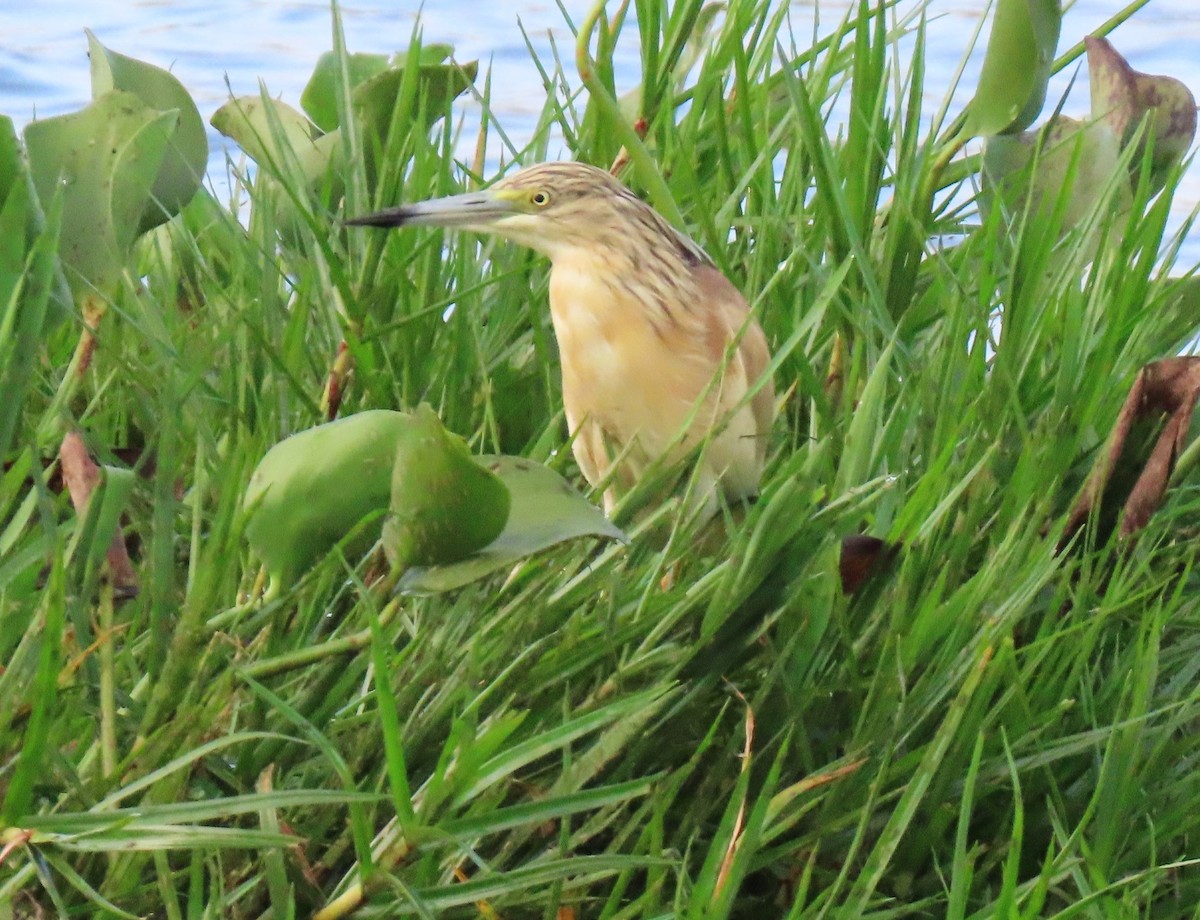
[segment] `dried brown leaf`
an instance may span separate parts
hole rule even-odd
[[[899,548],[878,538],[865,535],[854,535],[843,539],[839,563],[839,571],[843,593],[849,595],[859,590],[868,579],[880,561],[892,558]]]
[[[1150,363],[1140,371],[1120,412],[1105,450],[1095,465],[1082,493],[1069,514],[1066,528],[1057,550],[1062,550],[1098,506],[1127,445],[1131,429],[1137,422],[1163,415],[1168,417],[1151,453],[1126,499],[1119,527],[1119,538],[1127,539],[1141,530],[1161,503],[1176,461],[1183,448],[1193,412],[1200,397],[1200,357],[1177,357]]]
[[[60,463],[63,480],[67,488],[77,515],[83,516],[93,493],[100,482],[100,468],[91,458],[82,437],[75,430],[66,434],[60,447]],[[116,599],[127,599],[137,596],[139,589],[139,582],[127,550],[122,531],[117,527],[106,554],[108,574]]]

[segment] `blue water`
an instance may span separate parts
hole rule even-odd
[[[331,18],[328,2],[245,0],[141,0],[137,2],[54,0],[24,5],[8,0],[0,4],[0,110],[21,125],[36,116],[49,116],[82,107],[91,97],[84,28],[91,28],[108,48],[170,68],[191,92],[206,120],[230,95],[258,94],[260,78],[274,95],[295,106],[317,56],[331,46]],[[419,15],[424,41],[452,43],[459,60],[479,59],[492,76],[493,110],[517,145],[532,133],[544,94],[540,76],[528,54],[521,26],[542,59],[549,62],[553,41],[570,67],[575,41],[554,0],[519,0],[513,3],[449,0],[413,0],[352,0],[341,7],[348,48],[353,51],[387,53],[406,47]],[[1193,0],[1155,0],[1114,33],[1113,42],[1138,70],[1175,75],[1200,94],[1200,4]],[[947,92],[988,0],[932,0],[926,99],[932,111]],[[1080,0],[1065,15],[1060,49],[1065,49],[1125,6],[1124,0]],[[799,37],[831,31],[854,3],[842,1],[791,3],[792,31]],[[1082,116],[1089,110],[1085,70],[1072,68],[1051,85],[1048,106],[1055,104],[1076,75],[1077,81],[1063,111]],[[1176,226],[1200,202],[1200,167],[1187,174],[1175,202]],[[627,40],[616,62],[618,83],[633,86],[639,71],[637,47]],[[982,54],[981,46],[969,61],[954,106],[968,99]],[[224,185],[223,142],[214,134],[213,184]],[[562,0],[568,16],[577,22],[591,5],[583,0]],[[1200,240],[1185,246],[1187,263],[1200,262]],[[463,138],[465,156],[473,149],[473,138]],[[494,146],[488,153],[495,163],[502,152]]]

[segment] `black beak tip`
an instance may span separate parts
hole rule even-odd
[[[391,209],[356,217],[347,218],[342,221],[344,226],[361,226],[366,227],[389,228],[403,226],[406,222],[406,214],[403,209]]]

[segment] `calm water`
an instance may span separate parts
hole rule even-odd
[[[262,0],[142,0],[138,2],[46,0],[35,5],[5,0],[0,3],[0,110],[21,125],[34,117],[58,114],[85,105],[90,95],[84,28],[91,28],[109,48],[170,68],[192,93],[205,119],[233,93],[256,94],[260,78],[274,95],[295,106],[317,56],[331,46],[331,19],[327,2],[266,2]],[[492,71],[494,108],[516,144],[529,136],[543,96],[540,78],[525,48],[521,25],[540,55],[548,59],[552,40],[569,60],[573,52],[573,38],[554,0],[518,0],[514,4],[472,0],[427,0],[420,14],[424,40],[453,43],[459,60],[477,59]],[[1195,0],[1154,0],[1111,37],[1137,70],[1175,75],[1200,95],[1200,4]],[[983,0],[932,0],[927,89],[931,106],[943,99],[987,1]],[[341,10],[350,50],[383,53],[406,47],[422,4],[415,0],[348,0]],[[1079,0],[1066,14],[1061,45],[1064,49],[1124,7],[1124,0]],[[851,3],[842,2],[793,2],[790,14],[796,36],[828,31],[840,21]],[[1200,168],[1193,168],[1176,198],[1176,220],[1181,220],[1200,200]],[[637,48],[627,41],[618,64],[618,80],[633,85],[638,75]],[[1086,74],[1082,71],[1063,111],[1080,115],[1087,113]],[[983,49],[969,62],[957,102],[968,99]],[[1050,86],[1050,106],[1067,90],[1074,68]],[[563,0],[569,15],[577,22],[591,5],[582,0]],[[221,140],[214,135],[214,181],[223,183]],[[1200,239],[1187,245],[1188,262],[1200,262]]]

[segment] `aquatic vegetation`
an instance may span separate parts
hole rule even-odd
[[[164,70],[91,43],[95,99],[81,111],[0,134],[0,914],[131,916],[761,917],[1178,915],[1200,901],[1193,843],[1199,814],[1195,461],[1196,358],[1181,354],[1200,326],[1194,266],[1182,265],[1170,207],[1196,127],[1190,90],[1121,58],[1120,20],[1063,53],[1057,3],[997,0],[980,81],[965,107],[932,106],[923,93],[928,9],[859,2],[814,39],[792,33],[786,3],[636,2],[596,6],[578,25],[575,54],[534,60],[547,86],[533,140],[516,147],[491,110],[489,77],[416,35],[395,57],[352,55],[336,38],[295,107],[265,90],[204,114],[237,145],[229,203],[199,187],[204,121],[184,88]],[[704,249],[745,294],[770,343],[778,403],[759,500],[701,530],[688,510],[696,456],[649,470],[606,518],[570,456],[542,260],[506,244],[427,229],[375,235],[344,227],[344,217],[477,188],[493,168],[546,160],[560,143],[575,158],[612,170]],[[1088,54],[1092,118],[1067,121],[1046,80]],[[618,85],[612,55],[636,42],[641,86]],[[462,136],[480,139],[468,163],[456,159]]]

